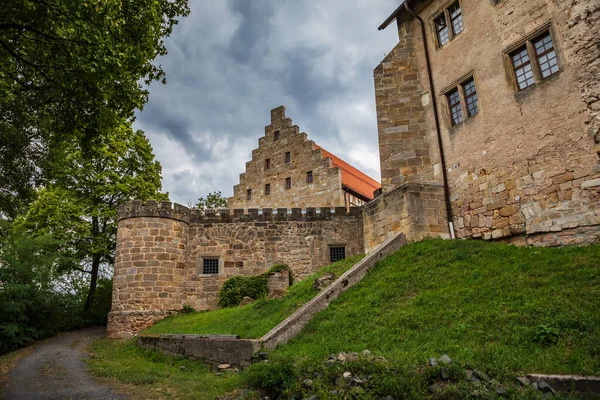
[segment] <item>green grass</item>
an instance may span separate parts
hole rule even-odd
[[[433,357],[446,353],[461,363],[484,369],[497,376],[507,376],[522,372],[589,374],[600,375],[600,246],[577,248],[524,248],[478,241],[452,241],[430,240],[407,246],[378,264],[360,283],[344,293],[324,311],[318,314],[295,340],[275,351],[275,355],[318,362],[335,352],[368,350],[394,360],[416,366]],[[549,342],[556,338],[557,343],[543,343],[545,333]]]
[[[315,274],[291,286],[284,298],[271,300],[261,299],[248,305],[241,307],[224,308],[214,311],[175,315],[165,319],[148,329],[143,333],[165,333],[190,334],[194,333],[203,334],[234,334],[244,338],[260,338],[270,330],[315,296],[318,292],[313,289],[314,279],[328,272],[332,272],[338,277],[359,261],[363,256],[357,256],[326,266]]]
[[[123,341],[103,339],[92,343],[89,347],[92,357],[87,361],[91,372],[99,377],[114,378],[125,384],[125,388],[119,388],[132,398],[149,399],[185,399],[214,400],[218,395],[235,390],[241,383],[241,375],[233,373],[229,374],[217,375],[205,364],[178,357],[167,356],[160,353],[142,349],[136,346],[134,340]]]
[[[426,387],[435,378],[424,366],[429,358],[447,354],[455,361],[455,368],[478,368],[500,381],[513,384],[511,398],[537,398],[535,393],[525,395],[513,386],[515,375],[530,373],[554,373],[600,375],[600,246],[577,248],[524,248],[478,241],[453,241],[429,240],[407,246],[378,264],[361,282],[345,292],[312,320],[297,338],[273,351],[268,364],[259,363],[238,375],[216,376],[201,364],[138,349],[132,342],[102,341],[93,345],[96,356],[90,362],[95,373],[150,388],[163,386],[165,393],[180,398],[212,398],[249,382],[284,382],[293,390],[317,370],[324,375],[314,381],[327,394],[344,368],[357,368],[347,364],[339,371],[326,369],[324,362],[330,354],[368,349],[374,354],[386,357],[390,362],[374,380],[379,382],[379,388],[396,387],[402,380],[401,398],[430,398]],[[314,295],[311,279],[296,284],[285,299],[271,302],[262,301],[245,307],[175,317],[153,327],[150,332],[239,334],[245,337],[259,337]],[[463,399],[472,389],[463,381],[446,390],[441,398]],[[360,368],[372,369],[374,364],[363,364]],[[348,266],[331,266],[339,269],[337,275]],[[492,390],[485,398],[496,398]],[[186,365],[182,372],[178,365]]]

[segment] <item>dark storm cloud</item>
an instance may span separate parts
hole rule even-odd
[[[163,167],[163,189],[170,192],[171,200],[184,203],[216,189],[229,196],[239,177],[270,120],[270,110],[285,102],[288,115],[313,140],[378,179],[377,143],[372,70],[397,41],[394,29],[381,33],[376,28],[397,5],[398,0],[323,0],[315,1],[283,0],[190,0],[191,14],[178,25],[166,43],[170,54],[157,60],[167,73],[167,85],[153,84],[150,88],[150,101],[138,115],[137,126],[146,132]]]

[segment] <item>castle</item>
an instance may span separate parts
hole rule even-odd
[[[498,0],[404,1],[379,28],[384,29],[396,21],[400,41],[375,69],[374,73],[382,183],[378,197],[347,200],[342,196],[362,194],[348,184],[345,191],[341,168],[333,168],[333,158],[310,142],[291,123],[282,107],[275,109],[262,141],[275,140],[276,131],[289,130],[312,164],[293,172],[269,171],[270,176],[259,171],[266,163],[261,144],[230,200],[231,209],[201,213],[176,204],[138,201],[120,206],[112,310],[109,316],[108,337],[128,337],[187,304],[197,309],[216,308],[218,289],[229,276],[259,274],[275,263],[286,262],[300,279],[334,258],[372,251],[394,234],[402,231],[410,241],[430,237],[477,238],[540,246],[595,243],[600,239],[600,46],[600,4],[593,0]],[[287,178],[304,184],[303,191],[286,193],[284,186],[268,201],[265,176],[287,186]],[[307,174],[312,171],[325,186],[319,191]],[[281,203],[306,207],[275,209]],[[356,201],[368,202],[360,207],[350,207]]]

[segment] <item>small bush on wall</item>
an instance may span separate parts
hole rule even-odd
[[[236,276],[229,279],[225,282],[219,293],[219,305],[222,307],[231,307],[239,305],[242,300],[246,296],[256,300],[267,296],[268,292],[267,283],[269,276],[277,272],[288,271],[290,279],[290,285],[294,282],[291,271],[288,265],[280,264],[272,267],[266,272],[259,275],[246,277],[242,276]]]

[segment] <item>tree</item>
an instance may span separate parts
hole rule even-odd
[[[34,188],[45,179],[49,167],[45,162],[53,153],[64,149],[62,142],[79,141],[83,152],[87,152],[91,147],[91,139],[113,130],[124,120],[132,120],[135,109],[141,109],[147,100],[148,93],[143,84],[158,80],[164,83],[165,75],[161,67],[153,62],[156,57],[166,54],[164,38],[169,36],[179,17],[189,15],[188,0],[1,0],[0,5],[0,216],[13,219],[20,206],[27,203],[35,194]]]
[[[218,209],[227,208],[228,204],[227,199],[223,197],[221,191],[210,192],[206,197],[206,199],[202,197],[199,198],[197,204],[195,205],[198,209],[202,210],[209,209]]]
[[[118,204],[135,199],[148,199],[167,200],[168,196],[160,193],[161,185],[161,165],[154,158],[150,144],[142,131],[133,131],[130,124],[122,123],[119,127],[104,135],[93,138],[91,148],[84,151],[77,142],[66,143],[61,153],[66,155],[64,159],[54,161],[52,182],[39,191],[37,199],[32,203],[26,216],[16,223],[39,235],[51,234],[60,244],[61,255],[75,262],[65,266],[62,272],[72,269],[87,273],[90,277],[88,294],[83,311],[89,313],[93,304],[101,264],[110,265],[114,264],[114,252],[116,240],[116,221]]]

